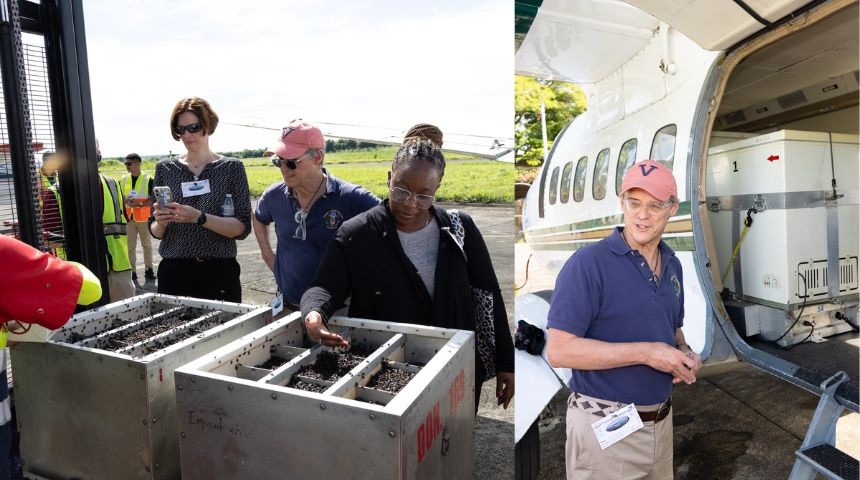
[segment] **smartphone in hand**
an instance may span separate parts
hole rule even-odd
[[[153,188],[153,192],[159,209],[166,209],[168,204],[173,202],[172,194],[169,186],[157,186]]]

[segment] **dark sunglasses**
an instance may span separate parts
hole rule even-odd
[[[201,131],[203,127],[200,122],[189,124],[184,126],[178,125],[174,127],[174,132],[180,136],[186,132],[193,134],[197,133]]]
[[[132,162],[126,162],[123,164],[127,167],[132,165],[134,163]]]
[[[307,154],[302,155],[302,156],[295,159],[282,159],[276,155],[273,155],[271,158],[273,165],[279,167],[282,165],[286,166],[288,169],[293,170],[297,169],[298,163],[302,161]]]

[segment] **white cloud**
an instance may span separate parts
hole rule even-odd
[[[182,145],[172,140],[168,128],[168,116],[176,100],[193,94],[209,100],[224,122],[209,141],[213,149],[221,151],[263,147],[274,137],[272,132],[229,126],[230,122],[246,122],[250,117],[278,128],[299,115],[310,121],[356,124],[404,129],[418,121],[436,123],[447,132],[511,137],[513,110],[513,9],[511,3],[492,0],[443,1],[432,4],[384,0],[294,2],[270,1],[241,2],[189,0],[178,2],[155,0],[89,0],[84,4],[95,127],[105,156],[118,156],[133,151],[148,155],[183,150]]]

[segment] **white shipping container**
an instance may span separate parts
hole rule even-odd
[[[739,256],[742,285],[735,285],[734,272],[729,272],[724,284],[745,300],[788,310],[802,303],[805,293],[809,302],[828,299],[828,227],[826,201],[832,190],[831,181],[835,173],[838,194],[843,195],[836,203],[838,223],[839,295],[857,295],[858,219],[858,165],[858,135],[782,130],[709,148],[706,190],[712,212],[710,216],[721,275],[725,271],[748,209],[757,203],[765,208],[752,216],[753,222],[741,244]]]

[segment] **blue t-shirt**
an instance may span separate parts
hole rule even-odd
[[[302,295],[309,286],[318,267],[327,246],[343,222],[379,204],[380,200],[374,195],[362,187],[341,180],[326,171],[328,177],[325,194],[313,203],[305,221],[306,229],[306,239],[294,238],[298,224],[295,220],[295,215],[300,207],[297,201],[290,193],[290,189],[282,182],[276,183],[267,188],[257,202],[255,213],[256,219],[267,226],[274,221],[277,240],[275,276],[278,287],[288,302],[298,306]]]
[[[548,316],[548,327],[562,330],[580,337],[615,343],[628,342],[662,342],[675,347],[674,332],[683,325],[684,308],[683,281],[681,265],[671,249],[662,240],[659,245],[662,269],[660,278],[656,282],[645,259],[626,244],[620,234],[622,228],[618,227],[609,237],[579,250],[566,262],[557,279]],[[640,405],[649,405],[665,402],[671,394],[673,376],[642,364],[602,370],[573,370],[569,386],[572,391],[607,400]]]

